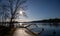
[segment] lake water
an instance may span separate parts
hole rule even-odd
[[[60,26],[52,25],[47,25],[50,23],[45,23],[41,24],[43,23],[34,23],[37,25],[32,25],[27,28],[29,28],[34,32],[41,32],[43,28],[45,30],[40,34],[37,36],[60,36]],[[46,25],[42,25],[44,24],[45,24]]]
[[[41,32],[42,30],[43,29],[45,30],[40,34],[37,36],[60,36],[60,24],[58,25],[54,24],[56,25],[52,25],[52,22],[51,24],[49,23],[24,23],[27,24],[33,24],[30,26],[26,28],[30,28],[32,30],[30,31],[37,32]],[[15,24],[18,26],[20,24]],[[5,25],[4,24],[4,26],[5,26]],[[8,25],[7,26],[8,28]]]

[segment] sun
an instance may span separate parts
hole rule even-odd
[[[20,11],[20,14],[23,14],[23,11]]]

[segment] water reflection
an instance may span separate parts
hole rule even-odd
[[[59,29],[60,31],[60,26],[55,24],[54,26],[51,22],[51,24],[49,23],[35,23],[36,25],[37,26],[33,25],[29,26],[28,28],[29,28],[34,32],[40,32],[43,28],[44,30],[44,32],[43,33],[38,35],[39,36],[60,36],[60,32]]]
[[[60,22],[59,24],[55,23],[57,24],[49,23],[15,23],[14,26],[16,28],[20,28],[22,25],[24,27],[28,25],[29,24],[33,24],[27,27],[27,28],[31,29],[31,31],[40,33],[37,35],[40,36],[60,36]],[[0,24],[0,25],[7,26],[9,26],[8,22],[6,25],[4,24]],[[40,32],[43,31],[42,33]]]

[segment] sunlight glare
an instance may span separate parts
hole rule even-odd
[[[20,23],[20,26],[22,26],[22,23]]]
[[[20,11],[20,14],[24,13],[22,12],[24,11]]]

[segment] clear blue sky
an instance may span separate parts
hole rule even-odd
[[[60,0],[28,0],[28,8],[26,12],[29,17],[27,19],[35,20],[40,19],[45,19],[49,18],[47,19],[52,18],[60,18]]]
[[[39,20],[43,19],[56,18],[60,18],[60,0],[28,0],[27,4],[28,8],[27,6],[28,10],[27,8],[26,13],[28,16],[28,18],[23,18],[21,19],[30,20]],[[0,0],[0,1],[1,1],[2,0]]]

